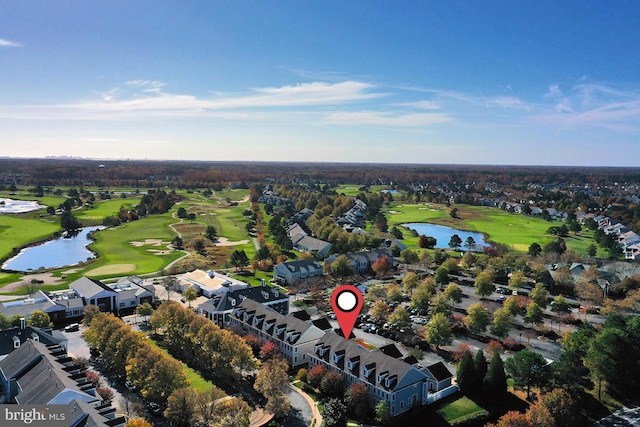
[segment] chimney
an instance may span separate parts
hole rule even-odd
[[[20,320],[20,329],[22,330],[26,329],[26,321],[24,317],[21,317]]]
[[[266,281],[263,277],[261,280],[261,285],[262,287],[266,287]]]

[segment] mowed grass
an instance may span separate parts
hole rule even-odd
[[[519,252],[526,252],[531,244],[537,242],[542,246],[558,238],[545,233],[549,227],[562,225],[564,222],[556,221],[549,222],[540,218],[506,212],[496,208],[462,205],[456,205],[459,218],[453,219],[449,214],[451,208],[442,205],[430,204],[409,205],[401,204],[393,204],[385,210],[390,225],[397,225],[413,222],[425,222],[443,225],[458,229],[484,233],[493,242],[504,244]],[[564,238],[568,248],[586,255],[586,247],[593,242],[593,233],[589,231],[584,231],[576,235],[570,232],[570,236]],[[405,244],[417,246],[417,238],[411,237],[407,229],[405,233]]]
[[[100,255],[98,259],[82,270],[85,272],[109,265],[136,264],[135,274],[144,274],[159,271],[172,261],[185,254],[180,251],[174,251],[166,255],[157,255],[148,250],[165,250],[167,245],[155,246],[146,245],[138,247],[131,245],[133,241],[143,242],[148,239],[159,239],[166,242],[171,241],[175,236],[169,225],[175,221],[169,213],[160,215],[153,215],[143,219],[127,223],[115,228],[106,229],[96,233],[96,241],[89,247]],[[98,279],[102,276],[94,276]]]
[[[81,222],[85,220],[102,222],[103,219],[107,217],[116,215],[122,205],[129,210],[140,204],[141,197],[131,197],[123,199],[120,198],[100,201],[96,200],[93,208],[84,207],[78,210],[74,210],[73,213]]]
[[[184,362],[174,359],[181,363],[183,371],[189,384],[189,387],[197,390],[201,392],[205,392],[209,391],[213,388],[213,384],[209,381],[205,379],[197,372],[188,366]],[[168,356],[172,357],[164,347],[160,346],[154,339],[149,339],[148,342],[155,346]]]
[[[439,414],[450,424],[453,425],[474,418],[486,415],[489,413],[466,396],[464,396],[450,403],[445,405],[436,411]]]
[[[0,257],[4,258],[12,253],[13,248],[18,248],[33,242],[53,237],[54,233],[61,230],[58,218],[53,218],[55,221],[50,218],[24,218],[11,215],[0,215]]]

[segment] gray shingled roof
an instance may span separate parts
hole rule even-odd
[[[97,280],[86,277],[82,277],[71,283],[69,287],[76,290],[81,296],[87,298],[91,298],[100,293],[106,290],[107,291],[115,294],[116,292],[111,288],[105,285]]]

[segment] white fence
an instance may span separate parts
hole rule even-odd
[[[452,385],[444,389],[434,393],[429,393],[427,397],[427,404],[430,404],[436,401],[444,398],[458,391],[459,387],[456,385]]]

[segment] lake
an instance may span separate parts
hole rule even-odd
[[[491,245],[484,240],[484,236],[482,233],[465,231],[439,225],[427,223],[408,223],[401,226],[414,230],[419,234],[436,238],[436,248],[449,248],[448,244],[452,236],[456,234],[460,237],[463,243],[460,250],[466,250],[464,243],[469,236],[474,238],[476,245],[475,250],[481,250],[482,247],[489,246]]]
[[[75,235],[69,238],[59,237],[39,245],[26,248],[22,250],[19,254],[5,262],[2,266],[3,269],[19,271],[37,270],[41,268],[56,268],[70,265],[74,265],[87,260],[95,258],[95,255],[86,247],[93,241],[88,238],[88,233],[104,228],[98,225],[93,227],[85,227]]]

